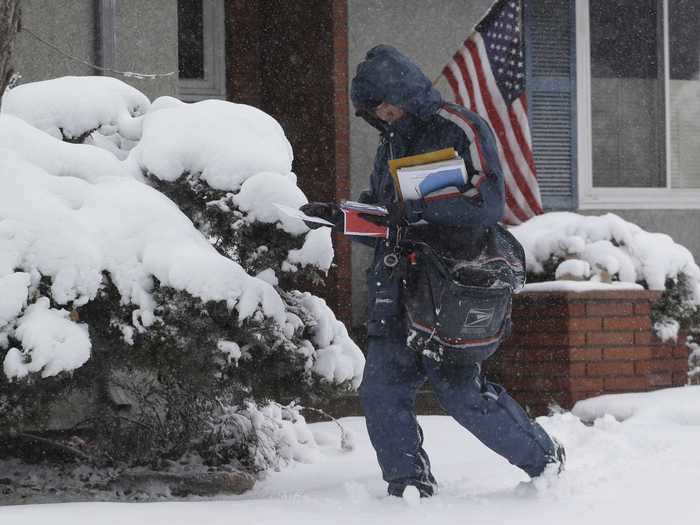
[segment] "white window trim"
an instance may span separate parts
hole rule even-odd
[[[223,0],[203,0],[204,79],[178,79],[178,88],[180,99],[187,101],[196,101],[213,98],[226,99],[225,43],[225,9]]]
[[[590,27],[589,0],[576,0],[576,62],[577,84],[577,122],[578,142],[577,146],[578,166],[578,197],[579,209],[637,209],[641,208],[664,209],[700,209],[700,189],[652,188],[597,188],[593,186],[592,155],[591,79],[590,48]],[[664,0],[664,31],[667,38],[668,29],[667,0]],[[666,110],[667,142],[667,152],[670,147],[669,118]],[[670,184],[669,170],[670,156],[667,154],[667,185]],[[665,53],[668,60],[668,38],[665,39]],[[666,85],[666,103],[668,108],[669,91]],[[664,77],[668,83],[668,73]]]

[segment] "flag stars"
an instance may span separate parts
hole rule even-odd
[[[506,0],[497,4],[501,7],[489,17],[481,22],[477,29],[483,40],[483,47],[480,51],[485,53],[497,86],[506,101],[510,102],[522,94],[525,82],[523,54],[522,46],[523,42],[522,33],[524,29],[522,22],[522,2],[518,0]]]

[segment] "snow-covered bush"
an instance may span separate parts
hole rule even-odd
[[[209,423],[209,432],[199,445],[203,459],[210,465],[234,465],[256,473],[271,469],[277,470],[282,466],[293,461],[306,463],[315,461],[319,454],[319,448],[298,407],[291,404],[286,407],[272,402],[262,406],[249,402],[241,408],[224,404],[219,407],[212,407],[212,417]],[[237,464],[241,457],[247,459],[249,464]]]
[[[93,77],[65,77],[21,85],[7,91],[2,100],[2,113],[20,117],[31,125],[54,137],[68,142],[94,144],[109,150],[120,159],[124,159],[129,150],[141,135],[141,117],[149,110],[150,102],[146,96],[134,88],[112,77],[97,76]]]
[[[81,424],[92,430],[101,458],[140,464],[191,452],[211,458],[201,444],[219,448],[221,410],[255,420],[253,407],[297,399],[312,402],[358,386],[365,359],[322,299],[296,289],[306,282],[322,280],[334,257],[328,231],[309,231],[302,222],[281,215],[274,203],[298,206],[306,201],[291,170],[292,150],[275,119],[254,108],[220,101],[185,104],[167,96],[150,103],[143,95],[113,78],[60,78],[19,87],[4,94],[0,117],[0,355],[4,374],[0,376],[0,429],[39,426],[50,402],[78,390],[90,392],[95,402]],[[257,468],[276,464],[269,457],[263,462],[249,456],[253,448],[237,445],[235,462]],[[240,438],[244,444],[266,426],[254,424]]]
[[[613,284],[636,283],[647,289],[663,291],[662,297],[653,308],[652,315],[655,331],[664,340],[676,338],[681,327],[700,334],[700,269],[689,251],[664,234],[647,232],[635,225],[613,214],[598,216],[585,216],[567,212],[552,212],[534,218],[510,230],[525,248],[529,283],[558,280],[579,280]],[[691,379],[700,380],[700,352],[695,352],[691,360]]]

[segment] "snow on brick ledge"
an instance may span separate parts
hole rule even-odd
[[[559,291],[527,291],[513,297],[513,333],[496,354],[485,363],[486,374],[491,379],[504,385],[512,395],[535,415],[545,414],[553,403],[569,410],[576,401],[603,394],[646,391],[687,384],[689,350],[685,344],[686,335],[681,333],[676,341],[663,342],[653,334],[651,319],[651,306],[660,298],[661,292],[642,290],[594,290],[581,292]]]

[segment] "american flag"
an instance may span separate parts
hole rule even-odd
[[[457,103],[480,115],[488,121],[496,134],[500,162],[505,177],[506,193],[506,210],[503,221],[510,224],[518,224],[543,212],[533,156],[527,109],[523,45],[522,0],[498,0],[442,71],[452,90]]]

